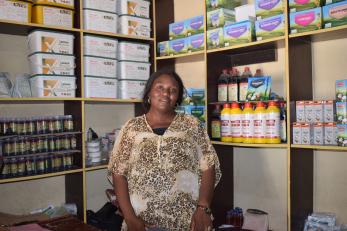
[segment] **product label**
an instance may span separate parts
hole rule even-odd
[[[242,114],[242,137],[247,138],[252,138],[254,135],[254,114],[250,114],[246,113],[247,114]]]
[[[0,0],[0,19],[11,20],[22,22],[28,22],[28,3],[22,2],[18,2],[6,1],[2,0],[1,2]]]
[[[310,0],[294,0],[294,2],[301,5],[306,4],[310,2]]]
[[[233,138],[238,138],[242,137],[242,123],[241,125],[242,117],[241,119],[242,114],[231,114],[231,133]]]
[[[266,125],[266,138],[273,139],[281,138],[280,137],[280,113],[272,112],[268,113],[267,112]]]
[[[217,139],[221,138],[221,121],[217,120],[213,120],[211,123],[211,132],[212,138]],[[231,131],[230,127],[231,128],[229,125],[229,131],[226,132],[229,132],[229,133],[231,137],[231,133],[230,129]],[[225,132],[227,131],[223,131]]]
[[[244,25],[245,26],[234,27],[228,28],[226,32],[227,34],[228,35],[232,37],[237,38],[241,36],[246,32],[247,32],[248,27]]]
[[[231,83],[233,84],[228,84],[228,101],[238,101],[238,84],[236,83]]]
[[[227,89],[227,84],[218,84],[218,101],[221,102],[227,101],[227,94],[228,90]]]
[[[306,12],[308,13],[299,14],[295,15],[295,20],[294,20],[296,24],[303,26],[306,26],[312,23],[315,19],[315,12]]]
[[[137,1],[133,1],[129,0],[127,3],[127,10],[128,14],[133,15],[145,17],[149,18],[149,4],[148,4],[145,2]]]
[[[66,75],[73,75],[74,73],[74,62],[67,59],[66,60],[57,58],[42,58],[42,71],[40,71],[44,74]]]
[[[238,100],[242,101],[245,101],[246,99],[248,88],[248,82],[246,83],[240,83],[240,97],[239,95],[240,99]]]
[[[299,123],[293,123],[293,144],[302,144],[302,137],[301,124]]]
[[[221,117],[221,136],[224,137],[231,137],[231,132],[230,115],[228,114],[222,114]]]
[[[282,18],[281,17],[277,17],[270,20],[267,20],[260,23],[259,22],[259,27],[263,30],[268,31],[272,31],[276,29],[281,23],[282,22]]]
[[[41,36],[41,50],[42,52],[57,53],[66,54],[70,54],[70,48],[74,45],[70,43],[70,41],[64,39],[47,36],[43,36],[42,38]]]
[[[53,25],[57,26],[70,27],[72,28],[73,26],[72,21],[73,23],[73,18],[72,11],[70,10],[61,9],[57,8],[45,7],[43,9],[43,21],[45,25]]]
[[[115,60],[110,59],[106,59],[90,57],[86,57],[85,60],[85,69],[86,67],[85,75],[99,76],[104,77],[116,78],[117,72],[117,61]]]

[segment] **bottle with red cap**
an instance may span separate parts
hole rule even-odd
[[[230,104],[225,103],[223,106],[223,110],[221,112],[221,141],[224,142],[232,142],[231,129],[231,117],[230,119],[231,113],[230,108]]]
[[[242,133],[242,122],[241,124],[242,118],[242,111],[240,108],[240,107],[239,103],[233,102],[231,108],[231,113],[230,111],[231,117],[231,128],[232,142],[237,143],[241,143],[243,142]]]
[[[229,79],[228,71],[227,69],[223,69],[222,74],[219,76],[218,81],[218,102],[226,102],[228,99],[228,77]]]
[[[211,139],[213,140],[220,141],[221,139],[221,106],[220,104],[216,104],[214,107],[214,110],[212,111],[211,122]]]
[[[264,102],[260,101],[258,103],[257,101],[256,107],[254,111],[254,143],[266,143],[266,111]]]
[[[243,112],[242,115],[242,131],[243,143],[254,143],[254,114],[253,107],[252,103],[248,102],[246,102],[244,106]]]
[[[268,108],[266,110],[266,143],[274,144],[281,143],[280,130],[280,110],[276,102],[271,100],[268,104]]]

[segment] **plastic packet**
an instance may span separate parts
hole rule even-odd
[[[10,77],[9,73],[5,72],[0,72],[0,97],[11,97],[12,83],[10,80],[9,75]]]
[[[23,98],[28,97],[32,97],[31,87],[30,84],[30,80],[29,82],[30,75],[26,74],[21,74],[16,76],[16,80],[15,84],[13,88],[12,97],[18,97]]]
[[[321,224],[319,223],[313,222],[306,220],[305,224],[304,231],[334,231],[334,227],[333,226],[329,226],[325,224]]]
[[[336,222],[336,218],[335,214],[331,213],[325,213],[319,212],[321,213],[313,213],[309,216],[308,217],[308,221],[317,223],[325,225],[330,226],[330,227],[335,226]]]

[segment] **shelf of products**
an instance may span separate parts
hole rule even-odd
[[[308,149],[319,150],[336,151],[346,152],[347,151],[347,147],[334,146],[322,145],[306,145],[293,144],[289,145],[293,148],[300,149]]]
[[[284,143],[278,144],[256,144],[238,143],[232,143],[217,141],[212,141],[211,140],[212,144],[221,145],[232,146],[236,147],[253,148],[279,148],[284,149],[289,147],[289,144]]]
[[[185,54],[177,55],[173,55],[161,57],[156,57],[156,60],[160,60],[173,59],[186,57],[195,56],[203,54],[205,54],[205,51],[195,51],[197,52],[192,52]]]

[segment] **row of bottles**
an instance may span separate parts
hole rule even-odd
[[[212,112],[211,129],[212,140],[219,140],[223,142],[244,143],[265,143],[274,144],[284,142],[286,142],[286,118],[285,103],[283,102],[278,103],[274,101],[268,101],[267,109],[264,102],[257,102],[255,109],[253,103],[249,102],[242,104],[234,102],[231,104],[225,103],[223,106],[223,110],[221,110],[221,105],[217,104]]]
[[[245,67],[242,76],[237,68],[234,67],[229,69],[223,69],[222,73],[218,79],[218,102],[225,102],[246,101],[247,94],[248,88],[248,78],[253,77],[252,72],[251,72],[249,67]],[[257,69],[254,77],[264,76],[261,69]]]

